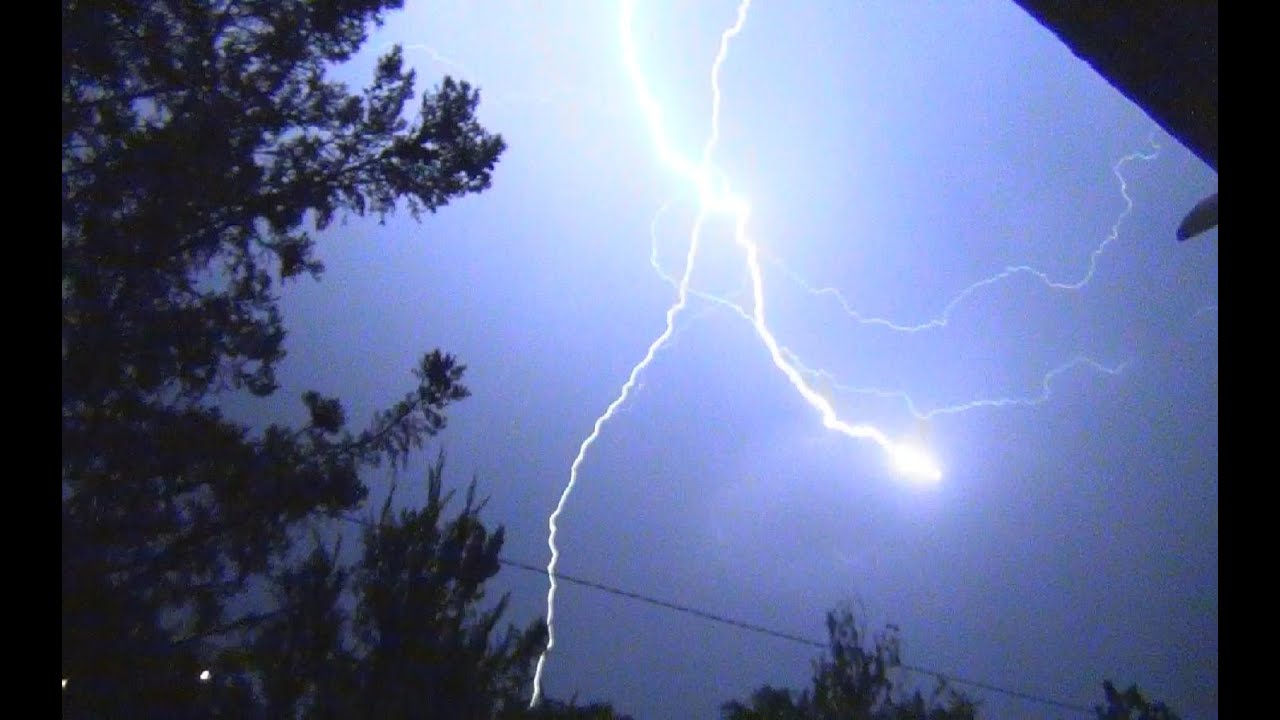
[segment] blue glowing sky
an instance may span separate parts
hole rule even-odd
[[[928,444],[945,476],[932,488],[902,481],[875,445],[831,433],[775,366],[749,324],[727,309],[695,298],[677,321],[677,333],[591,449],[560,524],[561,571],[822,640],[822,614],[841,600],[860,600],[871,625],[899,624],[909,663],[1088,705],[1100,701],[1103,678],[1137,684],[1190,718],[1217,718],[1217,231],[1181,245],[1172,238],[1183,213],[1217,186],[1216,176],[1009,0],[940,3],[755,1],[723,67],[722,139],[714,160],[751,207],[750,235],[761,246],[770,325],[781,343],[834,376],[829,395],[843,418]],[[507,527],[507,557],[545,565],[547,524],[580,443],[662,327],[675,292],[650,266],[651,254],[678,275],[697,199],[692,187],[661,164],[624,65],[617,3],[577,2],[412,2],[392,15],[340,77],[358,84],[370,76],[376,52],[397,41],[427,86],[449,72],[482,88],[481,120],[509,141],[492,189],[426,218],[354,219],[324,236],[324,279],[291,286],[284,296],[290,334],[282,397],[310,388],[341,396],[358,421],[403,394],[420,352],[438,346],[462,358],[474,396],[455,408],[441,440],[457,484],[475,474],[492,498],[486,517]],[[715,717],[718,705],[765,683],[802,687],[814,650],[565,585],[557,601],[557,643],[544,678],[549,695],[607,701],[639,718]],[[711,63],[737,2],[639,2],[633,31],[639,60],[677,150],[695,157],[709,132]],[[1158,154],[1120,165],[1133,205],[1080,290],[1053,289],[1024,272],[977,289],[951,310],[947,326],[913,333],[857,322],[841,306],[908,326],[934,320],[965,288],[1010,266],[1029,265],[1064,283],[1080,280],[1127,206],[1114,167],[1129,153]],[[708,223],[694,286],[723,295],[741,291],[745,268],[726,218]],[[907,393],[920,413],[983,399],[1041,397],[1046,374],[1081,357],[1121,371],[1113,375],[1081,362],[1052,377],[1045,403],[978,408],[917,421],[902,397],[849,392],[844,385]],[[511,568],[497,578],[522,623],[544,611],[546,579]],[[991,717],[1061,717],[1062,713],[976,691]],[[399,496],[414,503],[422,491],[406,482]]]

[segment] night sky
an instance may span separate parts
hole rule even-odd
[[[722,66],[720,140],[712,159],[731,189],[751,205],[748,235],[760,248],[767,321],[778,342],[819,375],[804,376],[844,419],[926,447],[943,473],[936,484],[904,478],[875,443],[833,433],[774,363],[752,324],[725,306],[696,295],[676,318],[676,331],[590,449],[559,525],[560,571],[822,641],[824,613],[843,600],[861,604],[869,626],[900,625],[907,663],[1088,706],[1101,701],[1103,678],[1138,685],[1188,718],[1217,718],[1218,429],[1217,230],[1181,245],[1173,234],[1183,214],[1218,185],[1216,175],[1009,0],[936,3],[755,1]],[[357,422],[404,394],[420,353],[438,346],[465,361],[473,397],[454,407],[441,438],[453,484],[478,476],[489,522],[506,525],[508,559],[545,566],[548,523],[580,445],[657,336],[677,292],[653,267],[680,276],[698,203],[697,187],[662,162],[623,56],[622,8],[616,2],[410,2],[336,76],[363,85],[388,44],[401,42],[423,88],[451,73],[482,88],[481,121],[509,142],[490,189],[425,218],[353,219],[322,236],[323,279],[290,284],[284,294],[289,353],[275,405],[243,408],[255,419],[303,420],[303,389],[341,396]],[[816,650],[571,585],[561,585],[544,687],[551,697],[608,701],[639,718],[715,717],[719,705],[766,683],[805,687]],[[673,150],[696,161],[711,128],[711,65],[737,3],[639,1],[631,30],[637,60]],[[720,213],[704,225],[692,289],[753,305],[732,218]],[[545,612],[546,578],[509,567],[495,581],[521,624]],[[1067,713],[964,687],[985,702],[985,717],[1064,717]],[[399,501],[422,502],[421,461],[400,477]],[[385,497],[387,479],[374,478],[373,498]]]

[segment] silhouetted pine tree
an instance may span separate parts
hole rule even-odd
[[[426,354],[416,368],[416,387],[362,430],[349,430],[339,401],[308,392],[303,398],[311,420],[301,427],[272,426],[259,434],[222,416],[214,402],[224,392],[274,393],[285,333],[277,303],[278,283],[321,270],[310,233],[347,214],[384,216],[403,203],[416,215],[487,187],[504,142],[476,123],[477,91],[450,79],[423,96],[416,121],[401,118],[415,81],[396,48],[380,59],[371,86],[359,93],[326,79],[325,69],[352,56],[365,40],[367,27],[400,3],[389,0],[63,0],[62,88],[62,657],[67,713],[119,717],[182,717],[193,675],[207,659],[207,640],[252,625],[257,618],[229,616],[226,604],[288,547],[290,528],[305,517],[355,508],[367,494],[360,471],[380,463],[397,464],[445,425],[444,408],[467,395],[459,363],[439,350]]]

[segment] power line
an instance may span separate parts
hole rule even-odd
[[[593,581],[557,572],[556,580],[579,585],[664,608],[756,633],[825,650],[829,647],[826,643],[720,615],[689,606],[667,601]],[[907,671],[930,676],[951,683],[967,685],[1027,701],[1090,715],[1094,710],[1085,706],[979,681],[968,679],[910,664],[903,663],[898,666]],[[547,569],[500,557],[499,562],[505,565],[544,575],[548,575]]]
[[[655,598],[592,581],[557,572],[556,579],[602,591],[701,618],[706,620],[797,643],[825,649],[827,644],[799,636],[734,619],[688,606]],[[548,574],[545,568],[534,566],[500,557],[498,561],[505,565],[522,569],[544,575]]]
[[[725,616],[691,606],[665,600],[591,580],[557,572],[554,577],[558,580],[689,615],[708,621],[775,638],[824,650],[828,648],[827,643]],[[1093,714],[1093,709],[1086,706],[980,681],[965,678],[915,665],[902,663],[898,666],[909,672],[930,676],[948,683],[962,684],[1026,701],[1085,714]],[[502,557],[498,557],[501,564],[546,576],[549,574],[546,568]],[[343,514],[339,518],[367,527],[372,526],[371,522]]]

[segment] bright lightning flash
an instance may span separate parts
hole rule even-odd
[[[665,329],[650,345],[642,358],[634,367],[616,397],[596,420],[591,433],[583,441],[571,466],[569,480],[549,520],[548,545],[552,556],[546,569],[550,580],[547,602],[548,645],[537,662],[530,707],[540,702],[546,658],[555,645],[554,616],[559,554],[556,542],[559,518],[578,479],[585,456],[606,423],[628,399],[640,375],[673,336],[676,317],[687,305],[703,227],[711,215],[727,215],[733,219],[735,243],[742,249],[748,267],[753,309],[748,317],[774,363],[805,401],[818,412],[825,427],[853,438],[872,440],[887,454],[891,466],[907,477],[932,483],[941,479],[941,469],[921,447],[903,442],[895,442],[873,425],[853,424],[841,419],[831,403],[807,383],[800,369],[790,362],[766,322],[759,248],[746,231],[751,208],[746,200],[730,191],[727,177],[711,162],[719,139],[721,98],[719,74],[728,54],[729,42],[743,29],[751,0],[740,0],[734,24],[722,33],[710,76],[712,99],[710,133],[697,163],[674,151],[666,136],[661,107],[651,94],[638,62],[633,40],[634,0],[624,0],[621,14],[622,46],[627,70],[662,164],[697,188],[698,208],[691,232],[684,270],[677,286],[677,300],[667,309]]]

